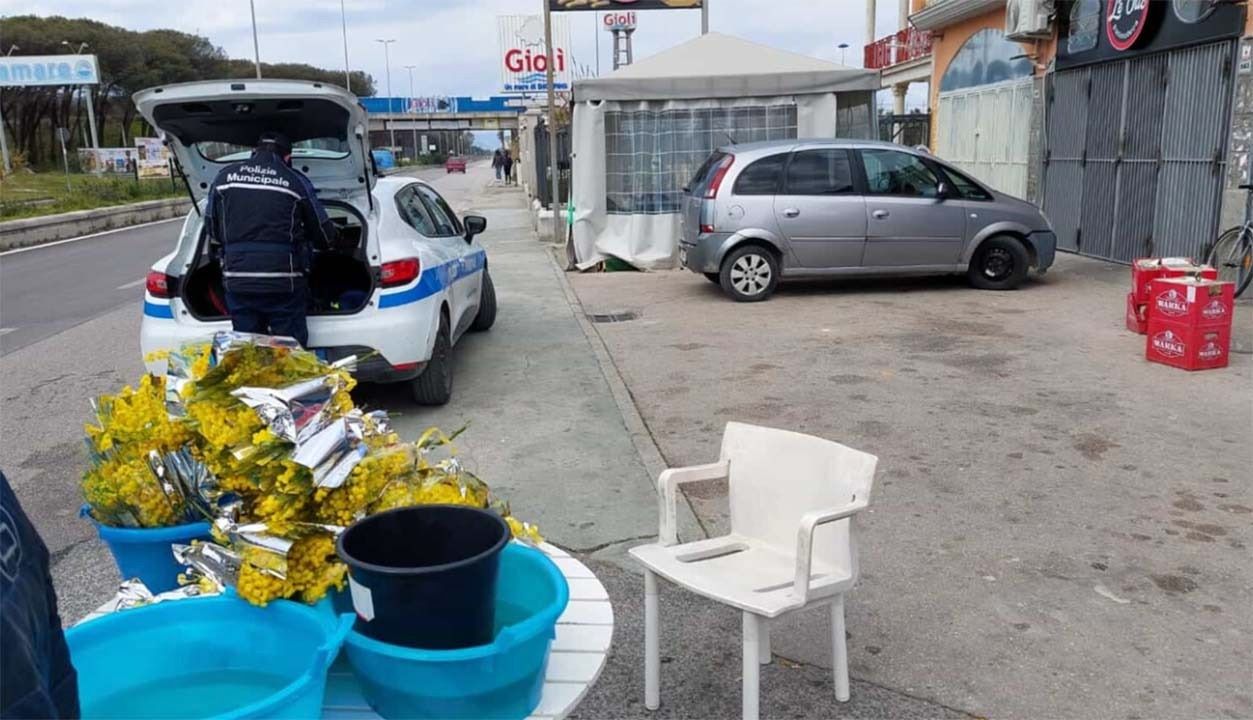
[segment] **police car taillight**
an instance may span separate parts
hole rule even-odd
[[[169,279],[166,274],[158,271],[153,270],[148,272],[146,279],[146,287],[147,293],[157,298],[168,298],[170,293],[169,288]]]
[[[416,258],[407,258],[382,264],[380,279],[383,287],[391,287],[406,284],[418,277],[421,271],[420,261]]]

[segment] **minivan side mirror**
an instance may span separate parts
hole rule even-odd
[[[941,180],[937,187],[937,199],[942,201],[953,197],[952,187],[950,185],[947,181]]]
[[[484,232],[487,226],[487,221],[485,217],[477,215],[466,215],[463,219],[463,223],[465,231],[465,239],[467,243],[471,242],[475,236]]]

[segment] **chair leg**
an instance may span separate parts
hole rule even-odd
[[[659,644],[659,614],[657,581],[654,573],[646,569],[644,573],[645,581],[645,707],[649,710],[659,709],[659,679],[660,667]]]
[[[831,620],[833,651],[833,669],[836,698],[838,702],[846,702],[850,699],[844,606],[844,595],[837,595],[831,605]]]
[[[759,657],[759,638],[761,625],[758,616],[746,611],[743,614],[743,654],[742,665],[743,671],[742,708],[742,720],[757,720],[759,713],[759,680],[760,676]]]
[[[766,665],[770,663],[772,656],[770,627],[769,620],[763,617],[758,619],[759,625],[759,633],[758,656],[759,664]]]

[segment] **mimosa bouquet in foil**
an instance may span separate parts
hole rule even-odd
[[[357,409],[351,397],[355,357],[329,364],[285,338],[221,332],[209,343],[192,344],[165,355],[166,376],[145,375],[137,386],[95,401],[96,424],[86,426],[91,465],[83,479],[83,492],[93,518],[104,525],[148,529],[202,520],[212,522],[214,542],[175,547],[175,555],[189,569],[181,579],[207,593],[232,585],[242,597],[260,606],[275,598],[296,598],[312,603],[345,583],[346,569],[335,555],[334,538],[347,525],[374,512],[417,504],[461,504],[494,509],[506,519],[517,538],[538,543],[537,529],[512,517],[508,505],[493,498],[487,485],[466,469],[458,459],[451,435],[432,427],[413,443],[401,440],[385,412]]]

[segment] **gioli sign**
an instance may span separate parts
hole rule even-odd
[[[1118,51],[1125,51],[1134,46],[1141,36],[1148,22],[1151,8],[1151,0],[1107,0],[1106,27],[1106,36],[1111,46]]]
[[[605,30],[620,30],[635,29],[637,25],[636,13],[633,11],[629,12],[610,12],[602,16],[602,22]]]
[[[529,93],[546,91],[548,65],[543,18],[537,15],[510,15],[497,17],[502,82],[501,87],[505,93]],[[570,91],[573,62],[569,55],[570,41],[569,26],[565,16],[552,17],[554,91]]]

